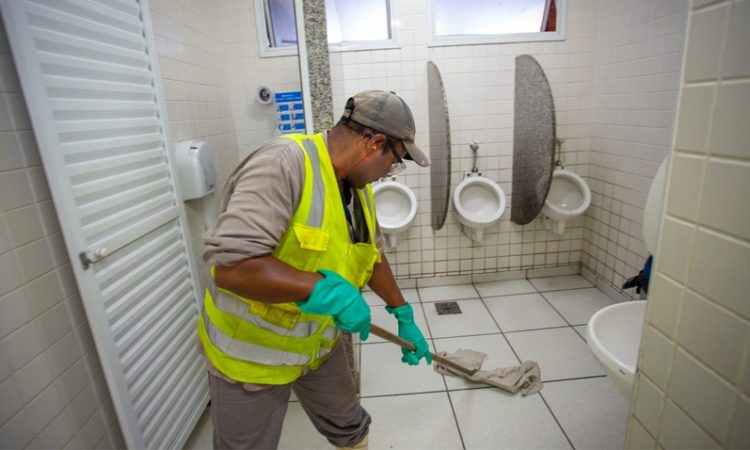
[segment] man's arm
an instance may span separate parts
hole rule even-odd
[[[259,257],[250,258],[232,266],[215,266],[215,281],[217,286],[230,291],[243,297],[270,303],[280,303],[304,300],[309,297],[316,283],[323,277],[320,273],[300,271],[270,255]]]
[[[368,286],[391,307],[399,307],[406,303],[401,291],[396,282],[385,254],[381,252],[381,262],[375,265]]]

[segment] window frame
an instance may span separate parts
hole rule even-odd
[[[329,52],[335,53],[341,52],[368,50],[391,49],[396,49],[401,48],[398,38],[398,33],[400,26],[400,22],[397,18],[397,0],[386,0],[388,4],[390,20],[390,30],[391,38],[386,40],[350,41],[343,41],[339,43],[328,43]],[[265,3],[266,0],[254,0],[255,15],[256,21],[256,29],[258,41],[259,55],[262,58],[286,56],[298,56],[298,46],[274,47],[266,47],[264,44],[267,40],[268,33],[266,20]]]
[[[556,0],[557,30],[552,32],[517,33],[503,34],[470,34],[458,36],[435,36],[435,15],[436,11],[435,0],[427,0],[428,34],[428,47],[486,44],[556,41],[562,41],[566,39],[566,34],[567,0]]]

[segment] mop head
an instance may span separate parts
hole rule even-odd
[[[520,391],[524,397],[533,394],[541,390],[543,386],[541,379],[539,365],[534,361],[523,361],[520,366],[489,370],[480,370],[487,354],[472,350],[460,349],[453,353],[439,352],[438,354],[449,360],[466,368],[474,374],[469,375],[441,365],[435,361],[433,365],[435,371],[444,375],[460,376],[471,381],[495,386],[514,394]]]

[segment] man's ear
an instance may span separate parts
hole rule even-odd
[[[382,133],[376,133],[371,137],[372,142],[376,144],[378,148],[383,149],[387,139],[386,135]]]

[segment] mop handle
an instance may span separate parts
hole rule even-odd
[[[415,350],[414,344],[401,338],[398,336],[374,324],[370,324],[370,332],[375,335],[388,341],[403,347],[411,351]],[[451,361],[444,357],[431,352],[430,354],[433,360],[442,366],[453,369],[470,376],[476,371],[474,371]]]

